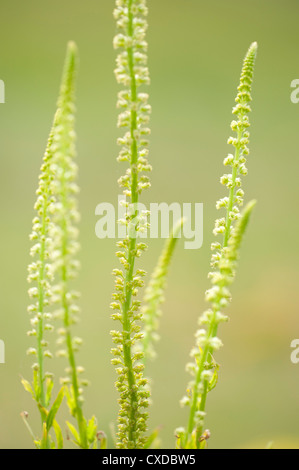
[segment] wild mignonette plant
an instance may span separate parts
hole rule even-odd
[[[55,447],[49,432],[53,426],[56,436],[58,449],[63,446],[61,429],[55,418],[64,397],[66,397],[70,412],[77,422],[78,432],[72,423],[67,423],[75,443],[82,448],[96,445],[96,422],[94,417],[87,423],[84,417],[82,405],[83,400],[82,388],[87,382],[78,377],[85,369],[76,365],[75,353],[82,340],[72,335],[72,325],[76,323],[79,310],[76,303],[79,294],[71,288],[71,281],[76,276],[79,266],[76,256],[79,248],[77,223],[79,219],[77,200],[78,187],[76,183],[77,167],[75,160],[75,146],[74,115],[75,111],[74,94],[78,58],[76,45],[70,41],[68,46],[58,105],[43,162],[35,207],[37,214],[33,221],[33,228],[30,238],[35,241],[30,253],[36,260],[29,265],[28,282],[35,282],[37,286],[29,288],[29,295],[36,301],[28,307],[28,312],[33,315],[31,322],[33,329],[29,331],[28,335],[36,338],[36,347],[28,349],[28,354],[38,357],[33,366],[33,383],[22,380],[25,389],[31,393],[40,411],[42,422],[42,439],[33,439],[37,448],[46,448]],[[53,320],[61,322],[61,326],[57,328],[59,349],[55,355],[68,359],[67,378],[60,378],[62,387],[52,406],[50,405],[54,383],[53,374],[45,371],[45,359],[54,357],[48,349],[48,341],[45,337],[46,332],[53,332]],[[28,428],[27,415],[22,414]],[[65,345],[65,349],[61,349],[61,345]]]
[[[89,382],[81,377],[85,369],[77,364],[76,353],[83,341],[72,333],[79,314],[78,299],[80,294],[72,288],[79,269],[78,254],[78,224],[79,220],[77,174],[74,122],[75,118],[75,86],[78,64],[78,57],[76,45],[72,41],[68,46],[58,104],[41,169],[31,236],[33,243],[30,253],[33,259],[29,267],[28,281],[32,283],[28,293],[32,300],[28,308],[32,326],[28,334],[35,342],[26,352],[34,358],[32,383],[22,379],[23,386],[32,396],[41,418],[40,437],[36,437],[29,424],[27,412],[21,414],[37,449],[61,449],[64,445],[62,428],[56,418],[65,397],[72,420],[66,423],[73,444],[83,449],[107,448],[107,440],[104,432],[98,431],[96,418],[85,419],[83,407],[83,388]],[[113,321],[118,325],[111,333],[113,345],[111,351],[117,376],[116,387],[119,394],[118,428],[115,446],[119,449],[143,449],[158,446],[158,428],[148,435],[148,409],[151,397],[150,381],[144,371],[148,359],[156,356],[155,343],[158,339],[159,321],[170,263],[184,223],[183,219],[176,224],[164,246],[141,302],[139,298],[146,272],[137,264],[147,245],[140,236],[148,227],[148,212],[139,210],[140,195],[150,186],[148,173],[153,169],[149,163],[149,119],[151,111],[148,94],[142,89],[150,83],[149,77],[146,36],[148,11],[145,0],[117,0],[114,15],[118,30],[114,40],[114,47],[119,50],[115,73],[117,81],[122,87],[118,94],[117,106],[120,111],[117,126],[125,132],[117,141],[121,148],[117,161],[126,163],[125,174],[117,181],[123,192],[124,218],[118,221],[122,228],[123,237],[117,242],[117,257],[121,265],[114,270],[115,288],[111,305]],[[257,44],[252,43],[244,60],[231,129],[236,135],[227,141],[234,147],[234,153],[225,157],[224,166],[231,166],[231,172],[220,179],[229,194],[218,201],[216,207],[226,212],[223,218],[217,218],[213,234],[222,237],[222,241],[212,243],[212,270],[209,274],[212,286],[205,294],[210,307],[199,319],[200,328],[196,333],[196,343],[191,352],[192,362],[186,366],[192,377],[182,404],[190,408],[187,426],[176,430],[176,447],[182,449],[204,449],[211,432],[204,430],[207,395],[217,385],[219,367],[214,356],[222,344],[218,336],[218,326],[229,319],[222,311],[228,306],[231,296],[229,288],[234,279],[241,244],[255,201],[249,202],[241,213],[244,195],[241,177],[247,174],[246,161],[248,154],[251,89]],[[54,356],[50,349],[50,339],[54,329],[58,335],[56,356],[66,359],[65,377],[60,378],[58,391],[54,394],[54,375],[48,370],[47,361]]]
[[[54,141],[52,149],[54,156],[54,172],[55,176],[52,187],[56,203],[53,213],[53,226],[55,279],[57,282],[53,289],[53,300],[57,308],[54,312],[54,317],[61,321],[61,327],[57,330],[58,336],[57,342],[60,348],[55,355],[59,357],[65,357],[69,363],[66,369],[67,377],[60,379],[61,384],[65,386],[64,390],[71,415],[76,419],[78,427],[78,433],[68,421],[67,424],[77,445],[86,449],[91,443],[87,431],[87,425],[83,412],[83,392],[82,387],[87,385],[88,381],[80,377],[85,368],[77,366],[75,355],[83,341],[72,334],[72,325],[77,324],[79,309],[76,302],[81,295],[72,289],[72,281],[76,276],[80,265],[76,257],[79,249],[77,224],[80,218],[78,210],[77,194],[79,190],[76,182],[78,169],[75,159],[76,154],[75,145],[74,117],[75,109],[75,83],[78,61],[76,46],[70,43],[58,103],[57,124],[55,128]],[[94,417],[90,422],[92,427],[96,427]]]
[[[53,249],[51,234],[53,227],[51,221],[51,214],[54,208],[54,198],[51,188],[54,177],[52,169],[53,156],[52,149],[54,134],[54,130],[57,120],[55,115],[54,123],[47,146],[41,171],[37,193],[37,201],[34,208],[37,214],[33,221],[33,226],[30,238],[34,243],[29,254],[35,259],[29,266],[28,282],[36,285],[30,288],[28,293],[33,302],[29,306],[27,310],[31,317],[32,328],[27,334],[35,339],[35,346],[28,349],[27,354],[35,357],[36,361],[33,365],[33,380],[32,385],[26,380],[22,380],[23,386],[32,396],[36,403],[41,416],[42,428],[42,438],[36,439],[27,422],[27,413],[21,414],[34,440],[36,447],[41,448],[49,448],[50,444],[49,434],[50,424],[54,425],[57,437],[57,446],[61,447],[61,431],[55,420],[48,422],[50,402],[54,383],[53,376],[50,372],[45,372],[45,358],[52,358],[52,353],[46,348],[48,344],[45,338],[46,333],[54,331],[51,323],[52,315],[49,311],[52,301],[53,264],[50,254]],[[60,391],[55,403],[57,410],[61,402],[62,392]]]
[[[233,282],[240,245],[255,201],[250,201],[241,214],[239,207],[243,205],[244,192],[241,188],[242,184],[241,177],[247,174],[246,162],[249,151],[247,146],[249,142],[249,122],[248,115],[250,111],[251,91],[253,72],[257,49],[257,44],[253,43],[250,47],[244,60],[236,102],[233,112],[237,119],[231,122],[231,130],[236,133],[236,137],[230,137],[227,142],[234,147],[234,154],[229,154],[224,161],[224,166],[231,166],[231,173],[222,176],[221,182],[228,190],[228,195],[217,202],[216,209],[225,209],[225,217],[216,220],[215,227],[213,232],[215,236],[222,235],[222,242],[213,242],[211,248],[213,253],[211,263],[213,269],[209,274],[212,286],[206,293],[206,301],[212,305],[199,319],[200,328],[196,333],[196,345],[191,352],[193,362],[188,364],[187,368],[193,377],[188,386],[187,395],[182,399],[182,404],[190,407],[188,427],[177,429],[178,447],[187,448],[200,448],[205,446],[205,439],[209,434],[203,434],[207,394],[216,386],[219,367],[214,358],[214,354],[223,344],[217,336],[219,324],[227,321],[228,317],[223,313],[223,309],[227,307],[231,298],[229,286]]]
[[[126,227],[126,237],[117,244],[121,251],[116,252],[123,268],[113,271],[116,277],[115,290],[111,307],[113,311],[112,318],[120,322],[122,330],[113,330],[111,334],[115,347],[111,350],[115,358],[111,361],[116,367],[118,378],[116,386],[120,395],[119,402],[120,406],[118,422],[118,437],[117,448],[142,448],[145,443],[144,435],[146,428],[149,392],[146,388],[147,380],[143,375],[142,352],[134,351],[135,344],[142,339],[141,327],[138,323],[142,317],[140,310],[140,301],[135,299],[139,288],[143,286],[145,271],[135,268],[135,263],[147,246],[137,240],[138,233],[142,228],[143,224],[137,210],[140,194],[151,185],[146,173],[152,170],[148,162],[148,136],[150,132],[148,125],[151,108],[148,103],[148,94],[139,91],[140,86],[149,84],[149,73],[147,65],[147,44],[145,37],[147,26],[146,18],[147,9],[145,0],[117,0],[114,14],[119,31],[114,40],[114,47],[120,50],[117,60],[116,79],[123,87],[118,96],[118,106],[121,110],[118,122],[118,127],[126,129],[125,135],[117,140],[122,148],[118,160],[129,164],[125,174],[118,181],[127,199],[124,203],[126,211],[126,220],[118,221]]]

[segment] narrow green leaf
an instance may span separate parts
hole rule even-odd
[[[47,449],[48,445],[48,435],[47,426],[45,422],[43,424],[43,432],[41,442],[41,449]]]
[[[227,254],[230,255],[230,259],[235,260],[237,259],[240,248],[246,229],[248,225],[251,214],[256,205],[256,200],[251,200],[245,207],[241,214],[240,218],[236,224],[234,233],[232,234],[228,245],[229,249]]]
[[[70,413],[72,417],[76,417],[76,403],[74,398],[73,389],[68,387],[65,387],[65,395],[67,403]]]
[[[54,381],[52,379],[48,378],[46,382],[46,394],[45,403],[47,407],[48,407],[51,400],[52,392],[54,384]]]
[[[63,437],[61,429],[59,425],[55,419],[54,418],[53,424],[53,428],[55,433],[57,444],[57,449],[63,449]]]
[[[96,450],[98,448],[97,443],[97,439],[95,439],[91,447],[92,450]],[[104,447],[105,450],[107,447]]]
[[[93,416],[89,421],[87,427],[87,438],[89,443],[93,443],[95,438],[96,438],[97,428],[97,422],[95,416]]]
[[[74,439],[75,444],[79,446],[81,445],[80,442],[80,437],[78,432],[74,426],[69,422],[67,421],[66,423]]]
[[[159,426],[158,428],[154,429],[147,439],[146,443],[145,441],[144,449],[154,448],[156,449],[158,448],[159,440],[159,436],[161,429]]]
[[[25,390],[31,394],[34,399],[35,399],[34,391],[33,390],[31,385],[27,380],[23,379],[22,378],[21,382]]]
[[[39,403],[38,402],[38,407],[41,414],[42,420],[44,422],[46,422],[49,412],[48,410]]]
[[[142,311],[144,323],[143,339],[142,348],[143,346],[144,359],[150,357],[154,358],[156,355],[154,347],[154,342],[158,340],[159,318],[161,315],[160,307],[164,300],[164,293],[166,286],[166,282],[170,264],[184,222],[182,218],[175,226],[170,236],[166,241],[161,255],[159,258],[157,265],[152,275],[145,294]]]
[[[59,409],[64,397],[64,387],[62,387],[59,392],[57,396],[48,415],[46,423],[47,425],[47,430],[49,431],[51,428],[56,415]]]
[[[208,385],[208,392],[212,391],[216,386],[218,381],[219,364],[215,364],[214,369],[213,375],[211,380]]]
[[[35,395],[35,398],[38,403],[40,400],[40,390],[39,379],[38,372],[39,371],[35,370],[33,372],[33,387]]]

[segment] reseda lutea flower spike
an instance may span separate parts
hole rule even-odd
[[[53,131],[51,131],[41,169],[41,174],[39,178],[39,186],[37,192],[38,197],[34,208],[37,214],[33,221],[33,226],[30,238],[34,243],[30,251],[30,255],[35,259],[29,266],[28,282],[36,284],[29,289],[29,295],[33,302],[28,306],[28,312],[31,316],[31,321],[32,329],[28,332],[28,336],[35,338],[36,347],[32,347],[28,349],[27,354],[35,357],[35,361],[33,365],[33,379],[32,384],[22,378],[22,383],[26,391],[29,392],[36,403],[41,416],[43,437],[40,439],[33,438],[37,448],[45,449],[50,447],[50,439],[48,435],[50,429],[47,429],[46,422],[46,417],[51,398],[53,385],[53,376],[50,372],[45,372],[45,359],[52,358],[52,354],[48,348],[48,342],[46,338],[46,333],[54,330],[51,322],[52,316],[48,309],[51,308],[52,298],[53,266],[51,262],[50,256],[52,248],[50,215],[53,208],[54,200],[51,190],[51,183],[53,179],[53,174],[51,169],[52,157],[51,147],[53,140]],[[23,413],[22,416],[25,423],[32,435],[34,437],[28,422],[28,415]]]
[[[55,176],[53,183],[53,190],[56,201],[53,214],[54,228],[54,260],[56,283],[53,290],[56,309],[54,316],[61,321],[61,326],[58,330],[58,344],[60,348],[57,352],[58,357],[67,357],[69,365],[66,369],[67,377],[61,378],[61,384],[65,386],[65,392],[70,413],[76,419],[78,426],[78,436],[71,424],[67,423],[70,431],[74,436],[75,441],[81,448],[88,448],[90,443],[87,434],[87,424],[83,414],[83,393],[82,386],[88,384],[86,380],[81,379],[81,375],[84,369],[77,366],[75,355],[82,342],[81,338],[73,337],[72,330],[72,325],[76,324],[79,311],[77,303],[80,294],[72,289],[72,280],[76,277],[79,267],[77,255],[79,249],[77,224],[80,218],[78,209],[77,194],[79,190],[76,182],[78,169],[75,159],[76,155],[74,123],[75,117],[75,86],[78,64],[77,46],[71,41],[68,45],[66,60],[58,102],[57,121],[54,130],[53,153],[53,164]]]
[[[241,215],[239,208],[243,203],[242,176],[247,174],[246,161],[249,151],[247,146],[249,142],[249,122],[248,115],[250,111],[251,92],[254,64],[258,45],[254,42],[250,47],[244,60],[236,103],[232,113],[237,116],[231,125],[232,130],[236,133],[236,137],[230,137],[228,141],[234,148],[234,154],[229,154],[224,161],[224,165],[232,167],[231,173],[223,175],[220,182],[227,187],[229,195],[218,201],[215,207],[226,210],[226,216],[215,221],[214,235],[222,235],[224,241],[212,243],[212,258],[211,265],[214,270],[208,274],[213,286],[206,292],[206,301],[211,304],[211,308],[204,313],[198,323],[203,327],[196,332],[196,345],[190,353],[194,361],[186,366],[193,378],[188,387],[187,395],[182,399],[182,404],[190,407],[189,419],[187,429],[180,428],[175,431],[178,439],[177,447],[188,448],[200,448],[206,443],[202,440],[207,394],[216,386],[218,375],[218,366],[213,356],[216,351],[222,346],[221,340],[217,337],[217,333],[219,324],[228,320],[227,316],[222,313],[224,308],[228,306],[231,296],[228,287],[233,281],[238,253],[242,238],[248,222],[249,217],[255,203],[249,203]]]
[[[76,366],[75,353],[82,340],[72,336],[71,325],[76,323],[77,314],[79,310],[75,302],[79,294],[71,289],[71,281],[76,276],[79,265],[76,257],[79,247],[77,240],[78,232],[76,225],[79,219],[76,196],[78,189],[76,182],[77,168],[75,161],[74,105],[75,95],[75,82],[78,58],[76,45],[72,41],[68,45],[62,82],[54,121],[42,167],[36,206],[37,216],[34,220],[31,238],[35,243],[31,250],[31,255],[37,259],[29,267],[29,281],[37,282],[37,287],[32,287],[28,294],[35,299],[35,303],[29,306],[29,313],[34,314],[31,321],[33,328],[28,335],[36,337],[37,347],[28,349],[28,353],[37,356],[37,361],[33,367],[34,371],[33,386],[23,380],[24,388],[31,393],[37,404],[41,414],[43,438],[34,442],[37,448],[53,448],[54,444],[49,433],[53,426],[58,448],[63,446],[62,434],[55,417],[65,394],[72,417],[78,421],[78,433],[71,423],[67,423],[77,445],[83,448],[97,445],[95,417],[87,423],[83,415],[82,406],[82,386],[86,384],[86,380],[78,379],[84,368]],[[50,410],[48,409],[54,384],[52,374],[44,372],[44,359],[52,356],[45,338],[45,332],[54,330],[51,322],[52,318],[62,320],[62,327],[57,329],[59,337],[58,343],[65,346],[64,350],[60,349],[57,355],[67,357],[70,365],[66,370],[68,377],[60,380],[62,387]],[[52,309],[56,308],[51,314],[48,310],[51,305]],[[27,426],[29,426],[23,413],[23,418]]]
[[[150,186],[149,177],[145,174],[152,169],[148,162],[148,136],[150,132],[148,125],[151,108],[148,104],[148,94],[139,91],[140,86],[149,84],[149,74],[147,64],[147,44],[145,37],[147,26],[146,18],[147,9],[145,0],[117,0],[114,14],[119,32],[114,39],[114,47],[120,50],[117,60],[116,79],[124,88],[118,95],[118,106],[121,110],[118,121],[118,127],[126,129],[125,135],[117,140],[122,149],[117,160],[129,163],[129,167],[119,180],[119,184],[128,200],[124,204],[126,208],[126,218],[124,222],[127,229],[127,237],[118,243],[119,250],[117,254],[123,269],[113,270],[116,277],[115,290],[111,307],[114,312],[111,317],[122,324],[122,331],[111,331],[112,337],[115,347],[111,349],[114,356],[112,362],[116,367],[118,378],[116,386],[120,395],[120,406],[118,422],[118,448],[140,448],[144,446],[147,416],[145,409],[148,405],[148,392],[145,388],[147,381],[143,376],[142,352],[134,352],[135,345],[142,339],[141,327],[138,323],[141,319],[140,302],[136,300],[138,289],[143,286],[144,270],[135,270],[135,261],[146,248],[146,244],[137,241],[137,233],[142,228],[135,205],[142,191]]]
[[[37,405],[41,415],[42,423],[42,436],[41,440],[33,439],[37,448],[50,448],[51,443],[50,430],[53,425],[57,439],[57,447],[62,447],[62,436],[60,428],[54,419],[63,398],[62,388],[55,401],[56,411],[50,424],[47,418],[49,413],[48,408],[50,404],[54,384],[53,379],[53,374],[45,371],[45,359],[54,357],[48,348],[48,342],[45,337],[45,332],[51,332],[55,329],[52,324],[53,314],[49,311],[53,304],[54,298],[53,294],[54,268],[53,254],[55,250],[53,241],[54,233],[53,215],[56,209],[56,201],[53,190],[55,177],[54,152],[56,132],[59,120],[57,110],[54,120],[43,161],[37,194],[38,198],[34,208],[37,214],[33,221],[33,227],[30,239],[35,242],[29,253],[36,259],[29,266],[28,282],[34,282],[37,286],[29,288],[29,296],[35,300],[28,308],[28,312],[32,316],[31,321],[32,329],[28,332],[28,336],[36,338],[36,348],[30,348],[26,354],[36,356],[36,361],[33,365],[33,379],[32,386],[28,381],[22,380],[25,389],[30,392]],[[21,414],[27,426],[31,432],[27,419],[27,414]]]

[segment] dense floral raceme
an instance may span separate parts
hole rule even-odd
[[[28,354],[37,355],[37,361],[34,365],[33,388],[27,382],[23,381],[25,388],[30,391],[40,410],[43,424],[43,438],[39,441],[35,439],[35,443],[38,448],[48,448],[53,446],[49,432],[51,427],[55,425],[55,432],[60,429],[53,418],[54,412],[47,409],[50,404],[54,383],[52,374],[44,372],[44,358],[52,358],[45,335],[46,331],[53,331],[54,327],[51,322],[55,317],[61,316],[65,328],[57,330],[68,343],[67,351],[73,353],[78,340],[72,340],[69,328],[73,311],[78,310],[72,301],[76,295],[68,290],[68,282],[75,274],[77,267],[77,262],[74,258],[78,248],[76,240],[77,234],[76,228],[71,223],[78,219],[74,194],[78,191],[75,183],[76,167],[73,162],[74,150],[73,139],[74,105],[73,95],[76,55],[76,48],[73,43],[69,43],[65,68],[58,105],[48,143],[41,172],[39,187],[37,191],[38,197],[35,207],[37,215],[33,222],[33,230],[30,238],[36,242],[31,250],[31,255],[36,259],[29,267],[29,281],[35,281],[38,285],[29,289],[29,295],[35,299],[35,304],[29,305],[29,312],[34,314],[31,320],[33,328],[28,334],[37,337],[37,348],[29,348]],[[56,414],[62,401],[65,389],[62,388],[53,404]],[[57,446],[61,446],[61,440],[59,436]],[[69,360],[74,365],[74,357]],[[50,422],[47,415],[51,416]]]
[[[53,153],[52,148],[55,134],[56,114],[43,161],[37,193],[38,198],[34,208],[37,214],[33,221],[33,227],[30,238],[34,243],[30,253],[35,259],[29,266],[28,282],[36,284],[29,289],[29,296],[34,300],[28,308],[28,313],[32,316],[31,321],[32,329],[28,332],[28,336],[36,338],[36,346],[28,349],[27,354],[36,357],[33,366],[33,379],[31,384],[23,378],[22,383],[26,391],[30,393],[36,404],[41,417],[42,429],[42,436],[38,439],[31,429],[28,420],[29,416],[27,412],[20,413],[32,437],[35,447],[39,449],[62,448],[63,444],[62,430],[54,418],[60,406],[63,398],[63,389],[59,392],[52,406],[51,402],[54,383],[54,377],[52,373],[45,371],[45,359],[54,357],[49,349],[46,333],[53,332],[54,328],[52,323],[53,317],[52,312],[53,298],[54,267],[52,258],[54,226],[52,220],[56,202],[52,190],[55,177],[53,169]],[[53,426],[56,438],[56,446],[50,434]]]
[[[76,155],[74,123],[75,119],[75,84],[78,62],[77,48],[74,43],[69,43],[68,50],[58,103],[57,120],[52,148],[54,157],[53,162],[53,167],[55,175],[53,190],[56,201],[53,220],[54,224],[54,244],[55,250],[53,254],[56,278],[57,282],[53,289],[55,303],[57,307],[54,316],[61,321],[61,326],[58,330],[58,347],[57,356],[67,358],[68,364],[66,371],[67,376],[61,379],[61,383],[65,386],[67,401],[71,414],[78,422],[79,438],[77,442],[80,447],[87,448],[88,444],[86,424],[82,409],[83,397],[83,391],[82,387],[88,384],[87,380],[81,378],[84,368],[76,365],[75,354],[78,350],[82,342],[81,338],[72,335],[72,325],[77,324],[79,309],[77,302],[80,294],[72,288],[72,281],[77,275],[79,265],[77,254],[79,249],[77,224],[80,218],[78,208],[77,195],[79,191],[77,180],[78,167],[75,159]]]
[[[33,387],[23,379],[23,384],[37,402],[43,420],[43,438],[39,441],[33,440],[38,448],[52,448],[54,444],[49,433],[53,425],[56,436],[57,447],[61,448],[63,444],[61,430],[54,418],[65,395],[71,415],[77,420],[78,432],[71,423],[67,424],[76,444],[81,448],[97,447],[97,435],[96,421],[94,417],[87,423],[84,417],[82,408],[83,396],[82,386],[89,384],[81,376],[85,369],[76,365],[75,354],[83,340],[72,335],[72,325],[77,322],[79,310],[76,302],[80,294],[72,289],[72,282],[77,274],[79,267],[77,255],[79,249],[77,224],[79,220],[77,199],[78,187],[76,182],[78,171],[76,161],[74,122],[75,108],[75,85],[78,57],[76,45],[71,41],[68,46],[62,82],[54,122],[48,143],[41,172],[37,203],[35,207],[37,215],[33,222],[33,230],[30,238],[36,242],[30,252],[36,259],[29,267],[29,282],[35,281],[38,285],[29,289],[29,295],[35,299],[35,303],[29,306],[29,313],[34,314],[31,321],[33,328],[28,335],[37,337],[37,348],[30,348],[27,353],[38,356],[34,367]],[[44,358],[53,356],[44,337],[46,331],[53,331],[51,319],[60,320],[60,327],[57,328],[59,349],[55,355],[67,358],[68,364],[66,371],[67,377],[61,378],[61,389],[50,410],[47,409],[50,403],[54,384],[52,374],[44,372]],[[29,425],[23,415],[27,428]],[[51,306],[51,313],[47,309]]]
[[[248,115],[250,111],[251,89],[257,44],[253,42],[244,60],[236,103],[232,113],[237,117],[230,125],[236,136],[229,138],[228,143],[234,147],[234,154],[229,154],[224,161],[224,165],[231,167],[231,172],[221,177],[221,183],[228,188],[228,196],[219,200],[216,205],[217,209],[224,209],[226,213],[225,217],[217,219],[213,233],[217,236],[222,234],[223,242],[212,242],[212,258],[211,265],[213,269],[209,274],[212,286],[206,293],[206,300],[211,306],[202,316],[199,321],[200,328],[196,333],[196,345],[191,352],[192,362],[186,366],[193,378],[188,386],[187,395],[182,399],[182,404],[190,407],[189,421],[187,429],[181,428],[176,430],[179,447],[192,448],[202,448],[205,444],[203,431],[207,393],[216,386],[219,367],[215,361],[214,354],[223,344],[217,336],[219,324],[228,320],[227,316],[223,314],[223,309],[228,306],[231,298],[229,287],[234,277],[239,248],[254,202],[249,203],[241,215],[239,207],[243,205],[242,176],[247,174],[246,162],[249,151],[248,147],[249,139],[249,122]]]
[[[28,308],[28,312],[31,316],[31,322],[32,328],[28,332],[28,336],[36,338],[36,346],[29,348],[27,354],[35,357],[35,361],[33,365],[34,377],[34,394],[36,402],[44,407],[48,405],[46,396],[47,394],[45,388],[51,389],[52,385],[52,374],[45,371],[45,358],[52,358],[52,354],[48,348],[48,342],[45,338],[45,333],[53,331],[52,316],[50,312],[53,296],[52,290],[53,276],[53,264],[50,256],[53,249],[52,237],[53,227],[51,220],[51,213],[53,212],[55,200],[51,190],[51,186],[54,178],[52,168],[53,155],[51,149],[53,141],[53,130],[50,135],[42,166],[37,193],[37,200],[35,206],[36,215],[33,221],[33,226],[30,238],[34,243],[30,251],[30,253],[34,260],[29,266],[28,282],[36,284],[29,289],[29,295],[32,301]]]
[[[142,191],[150,186],[149,178],[147,174],[151,169],[148,159],[149,116],[151,109],[148,103],[148,95],[139,88],[149,84],[149,74],[147,64],[147,43],[145,39],[147,27],[147,9],[145,0],[117,0],[114,15],[117,23],[118,33],[114,39],[114,47],[119,50],[115,72],[117,81],[123,87],[118,96],[117,106],[120,110],[118,127],[125,130],[125,134],[117,140],[121,148],[117,161],[129,163],[124,176],[119,179],[119,184],[126,198],[123,202],[126,214],[125,219],[119,221],[125,229],[126,235],[118,244],[117,256],[123,268],[113,270],[116,277],[115,290],[111,307],[113,311],[112,318],[119,321],[122,326],[121,331],[115,330],[111,332],[115,347],[112,348],[113,360],[118,377],[116,384],[120,397],[119,401],[118,436],[117,447],[122,448],[140,448],[144,447],[147,416],[148,398],[147,381],[143,375],[142,352],[135,352],[136,343],[142,341],[140,303],[136,298],[139,288],[143,286],[144,271],[135,267],[135,263],[147,246],[138,239],[138,233],[147,228],[147,213],[140,214],[136,206]]]

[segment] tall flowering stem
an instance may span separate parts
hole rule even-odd
[[[75,441],[83,449],[88,447],[86,424],[82,408],[83,397],[81,386],[86,383],[78,377],[83,370],[82,367],[77,367],[75,353],[83,340],[72,336],[72,325],[76,323],[79,310],[76,302],[80,294],[72,289],[72,280],[76,277],[79,267],[79,263],[76,257],[79,249],[77,224],[79,219],[77,196],[79,190],[76,182],[78,169],[75,160],[76,153],[75,144],[74,119],[75,109],[75,84],[78,62],[78,55],[76,45],[71,41],[68,46],[58,105],[57,118],[55,128],[55,138],[52,146],[53,152],[53,165],[55,176],[53,183],[53,189],[56,200],[54,215],[54,240],[55,250],[54,254],[55,272],[57,283],[54,289],[54,299],[57,305],[55,316],[61,320],[62,326],[58,331],[58,344],[66,347],[59,349],[57,355],[68,358],[69,366],[66,370],[68,377],[61,379],[62,384],[65,385],[67,400],[71,413],[77,421],[80,436]]]
[[[33,365],[33,381],[31,386],[26,380],[22,380],[25,389],[31,393],[39,408],[41,415],[43,428],[46,421],[46,411],[50,402],[53,385],[53,374],[45,371],[45,358],[52,358],[52,354],[48,348],[48,342],[46,338],[46,332],[53,332],[52,315],[49,311],[52,301],[53,265],[51,261],[51,252],[53,248],[51,235],[52,229],[51,218],[51,214],[54,208],[54,198],[51,190],[51,186],[53,179],[53,174],[51,166],[53,158],[51,149],[53,141],[53,130],[52,128],[43,160],[37,193],[37,200],[34,208],[37,214],[33,220],[33,226],[30,238],[34,243],[30,251],[30,253],[34,260],[28,267],[28,282],[36,284],[27,291],[32,301],[27,310],[31,317],[31,322],[32,328],[27,334],[31,337],[35,337],[36,346],[28,349],[27,354],[35,357],[36,361]],[[49,447],[49,440],[47,437],[38,447]]]
[[[240,177],[247,174],[246,161],[249,151],[247,146],[249,142],[249,122],[248,115],[250,111],[251,91],[255,58],[257,50],[257,44],[253,43],[250,47],[244,60],[236,103],[232,113],[236,116],[231,125],[232,130],[236,133],[236,137],[230,137],[228,141],[235,149],[234,154],[229,154],[224,161],[224,166],[229,166],[233,169],[230,174],[225,174],[221,179],[221,183],[227,187],[229,195],[218,201],[216,207],[226,211],[226,216],[216,220],[214,234],[223,236],[223,243],[217,242],[212,244],[212,260],[211,265],[213,270],[209,275],[213,287],[206,292],[206,301],[211,304],[211,308],[207,310],[199,320],[199,324],[205,327],[196,332],[196,345],[191,352],[194,361],[186,366],[193,378],[188,387],[187,395],[182,399],[182,404],[190,407],[189,419],[187,429],[181,428],[177,429],[178,446],[186,448],[202,448],[205,444],[204,422],[207,394],[216,386],[219,367],[216,363],[213,355],[223,344],[217,336],[219,324],[228,320],[227,316],[222,313],[223,309],[228,306],[231,296],[228,288],[234,278],[237,258],[240,245],[254,202],[249,203],[241,215],[239,207],[243,205],[244,192],[241,188],[242,182]]]
[[[36,301],[28,307],[29,314],[34,314],[31,323],[33,328],[27,334],[36,338],[36,348],[30,348],[27,354],[37,356],[37,361],[33,366],[34,374],[32,386],[26,381],[22,381],[26,390],[30,392],[37,403],[42,417],[43,438],[34,442],[38,448],[49,448],[52,444],[49,432],[53,425],[56,434],[58,447],[62,446],[61,430],[54,418],[64,397],[64,386],[60,391],[51,408],[49,409],[54,383],[52,374],[45,371],[45,358],[51,358],[52,354],[48,348],[48,342],[45,337],[46,332],[54,329],[51,323],[52,317],[61,317],[65,327],[59,330],[60,336],[67,345],[65,355],[69,357],[72,388],[72,395],[74,414],[78,420],[80,432],[80,444],[87,448],[84,431],[85,425],[81,407],[81,395],[74,354],[75,348],[80,341],[76,338],[72,339],[70,325],[74,320],[73,315],[78,310],[73,300],[77,295],[69,290],[69,281],[75,276],[78,264],[74,257],[78,249],[77,230],[73,225],[78,219],[75,195],[78,189],[75,183],[77,168],[73,160],[75,152],[74,143],[74,85],[77,57],[77,50],[74,43],[69,43],[58,105],[43,162],[35,207],[37,214],[33,221],[33,228],[30,238],[35,241],[30,253],[36,259],[29,267],[28,282],[35,282],[37,286],[29,288],[29,295]],[[60,307],[52,314],[48,309],[53,309],[56,302]]]
[[[135,270],[135,261],[147,247],[145,243],[138,242],[137,237],[142,225],[137,208],[139,197],[142,191],[150,186],[149,178],[145,173],[150,171],[151,167],[148,163],[148,136],[150,132],[148,125],[151,108],[148,104],[148,94],[139,91],[140,86],[149,84],[149,74],[147,64],[147,44],[145,40],[147,8],[145,0],[117,0],[114,14],[119,32],[114,39],[114,47],[120,50],[117,60],[116,80],[125,88],[119,92],[117,105],[121,110],[118,121],[118,127],[126,129],[125,135],[117,141],[122,148],[117,161],[129,163],[126,174],[119,179],[119,184],[126,198],[124,204],[126,211],[126,218],[120,222],[126,227],[126,237],[117,244],[121,251],[116,252],[123,268],[114,270],[116,278],[114,300],[111,306],[114,312],[112,318],[121,322],[122,331],[111,331],[112,337],[115,347],[111,350],[115,358],[111,361],[116,367],[118,378],[116,386],[120,394],[119,402],[120,406],[118,422],[118,448],[140,448],[144,447],[147,415],[145,409],[148,405],[148,391],[144,390],[147,381],[143,376],[142,352],[134,352],[133,348],[142,338],[140,322],[141,318],[140,303],[136,298],[138,288],[143,286],[144,270]]]

